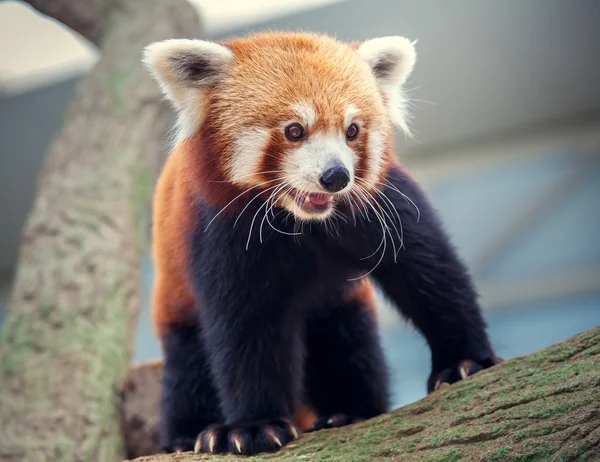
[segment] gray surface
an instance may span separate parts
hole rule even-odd
[[[7,274],[0,274],[0,331],[1,331],[5,314],[9,306],[10,294],[11,277]]]
[[[551,186],[554,182],[558,181],[574,161],[568,155],[557,155],[544,158],[518,159],[484,169],[479,169],[462,175],[458,181],[454,178],[438,182],[431,191],[433,201],[441,213],[443,220],[455,243],[462,251],[465,258],[470,261],[484,248],[490,236],[503,226],[528,198]]]
[[[35,197],[36,179],[42,165],[45,154],[55,135],[62,126],[67,106],[79,79],[73,79],[27,93],[9,97],[0,95],[0,214],[2,221],[0,228],[0,273],[12,269],[16,261],[22,226]]]
[[[564,272],[584,267],[600,267],[600,163],[596,163],[589,169],[577,188],[569,192],[556,203],[554,212],[543,219],[526,235],[516,241],[510,252],[505,253],[488,272],[482,275],[486,279],[504,280],[511,278],[550,273],[560,270]]]
[[[542,195],[563,177],[580,168],[583,159],[568,152],[557,153],[525,160],[519,159],[501,165],[475,171],[457,179],[440,182],[432,188],[431,195],[452,235],[453,239],[467,260],[481,250],[492,235],[529,203],[530,199]],[[573,188],[567,191],[552,204],[549,213],[541,217],[526,234],[521,236],[482,273],[476,276],[482,281],[515,279],[521,277],[549,275],[558,272],[600,266],[600,190],[600,151],[585,162],[583,173]]]
[[[497,312],[488,313],[487,318],[492,342],[499,356],[507,359],[528,354],[556,343],[600,324],[600,291],[595,294],[586,294],[576,297],[533,304],[516,305],[508,309]],[[429,374],[430,360],[428,348],[424,341],[415,331],[396,329],[384,332],[383,343],[392,372],[393,392],[393,407],[400,407],[425,397],[426,393],[425,385]]]
[[[582,113],[598,112],[600,105],[598,86],[600,79],[600,2],[593,0],[566,1],[562,0],[454,0],[451,4],[445,0],[412,1],[404,0],[350,0],[274,20],[252,27],[252,31],[265,29],[286,30],[310,30],[332,34],[343,40],[353,41],[388,35],[403,35],[417,40],[418,59],[415,71],[408,84],[413,99],[429,101],[435,104],[417,102],[415,126],[419,144],[410,146],[424,150],[450,143],[462,143],[470,139],[484,137]],[[239,28],[217,38],[248,34],[249,29]]]

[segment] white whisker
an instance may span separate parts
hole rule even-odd
[[[255,199],[257,199],[262,194],[270,190],[278,187],[278,185],[275,185],[264,190],[255,195],[246,205],[239,214],[234,223],[233,227],[235,227],[237,224],[242,215],[245,211]]]
[[[384,225],[380,216],[372,206],[368,198],[362,190],[362,188],[355,192],[360,195],[362,202],[368,204],[372,207],[375,214],[382,228],[383,235],[382,240],[379,245],[372,254],[366,257],[361,258],[361,260],[365,260],[370,258],[374,256],[385,243],[386,236],[385,229]]]
[[[396,215],[400,229],[399,233],[392,217],[386,213],[390,221],[396,232],[396,234],[399,240],[400,246],[398,251],[404,247],[403,240],[403,231],[402,222],[398,212],[391,201],[385,194],[380,191],[376,190],[376,192],[381,198],[385,200],[384,203],[389,211],[391,215]]]
[[[215,219],[228,207],[236,200],[243,195],[252,190],[265,184],[272,183],[273,181],[277,181],[280,179],[274,179],[276,180],[271,180],[260,183],[249,188],[244,191],[234,198],[221,209],[209,222],[205,228],[205,232]]]
[[[263,221],[261,221],[261,233],[262,231],[262,226],[265,219],[271,228],[277,232],[285,235],[294,236],[301,234],[296,232],[291,233],[291,232],[282,231],[273,225],[268,217],[268,214],[270,211],[275,219],[275,216],[272,211],[276,204],[277,200],[286,194],[292,189],[287,182],[280,185],[280,188],[275,189],[267,201],[267,203],[271,200],[271,205],[269,209],[265,211],[265,216],[263,217]],[[279,196],[272,199],[272,197],[280,191],[284,191]]]
[[[268,204],[266,201],[264,204],[260,205],[253,218],[251,222],[249,233],[246,245],[246,250],[248,250],[251,238],[253,226],[254,223],[258,214],[262,208],[267,206]]]
[[[353,220],[355,228],[357,225],[357,220],[352,201],[352,198],[350,194],[347,194],[343,196],[343,201],[347,204],[350,210]]]
[[[370,193],[359,185],[356,185],[362,190],[369,200],[369,204],[375,213],[378,214],[378,217],[385,227],[390,237],[393,249],[394,257],[394,261],[396,261],[397,252],[394,237],[391,232],[391,229],[387,223],[385,216],[392,221],[392,225],[394,225],[394,229],[396,230],[396,234],[398,234],[392,219]],[[381,215],[376,211],[373,204],[374,204],[380,209]]]
[[[420,211],[418,207],[407,195],[403,193],[394,185],[388,182],[389,183],[384,183],[378,182],[379,185],[385,186],[399,193],[399,194],[405,198],[405,200],[413,205],[417,212],[417,223],[420,219]]]

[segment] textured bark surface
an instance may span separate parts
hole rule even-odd
[[[105,25],[112,7],[116,2],[116,0],[87,0],[83,1],[77,0],[25,0],[28,4],[41,13],[55,19],[64,24],[98,46],[103,35]]]
[[[398,461],[487,461],[518,461],[522,462],[545,461],[600,461],[600,328],[595,328],[557,345],[528,356],[511,360],[475,375],[452,386],[445,385],[423,400],[366,422],[343,428],[306,434],[280,452],[247,458],[254,461],[320,461],[337,462]],[[149,432],[158,412],[158,401],[151,403],[158,386],[155,363],[152,374],[145,376],[150,382],[143,386],[138,382],[139,397],[136,405],[128,406],[126,414],[130,420],[136,415],[141,420],[148,416],[148,426],[139,430]],[[160,455],[138,458],[135,462],[241,461],[239,456],[198,455],[184,453],[173,455]],[[143,366],[131,372],[131,377],[140,377],[140,371],[149,367]],[[132,405],[135,392],[126,398]]]
[[[72,103],[62,131],[50,148],[38,185],[37,196],[25,227],[10,307],[0,339],[0,458],[3,462],[52,461],[116,461],[124,457],[119,408],[118,388],[127,371],[140,296],[140,261],[147,244],[150,197],[156,172],[165,152],[165,136],[174,114],[161,102],[157,88],[140,62],[142,48],[152,41],[177,36],[196,36],[200,30],[195,12],[185,0],[127,0],[112,6],[102,42],[102,56],[98,64],[82,82]],[[61,3],[85,5],[87,1]],[[60,2],[48,1],[48,8]]]
[[[162,371],[163,363],[160,359],[139,364],[130,370],[121,388],[121,406],[122,422],[126,451],[126,456],[132,459],[141,456],[155,454],[160,451],[160,414],[159,407],[161,392]]]

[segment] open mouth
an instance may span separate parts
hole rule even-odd
[[[306,212],[316,214],[323,214],[333,208],[334,202],[334,197],[332,194],[324,193],[304,193],[300,194],[295,194],[294,199],[295,203]]]

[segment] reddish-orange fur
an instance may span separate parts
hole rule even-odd
[[[348,296],[348,301],[360,304],[373,313],[373,315],[376,315],[376,292],[373,284],[368,278],[361,278],[352,288]]]
[[[337,128],[342,129],[344,110],[350,103],[361,108],[361,117],[368,124],[390,127],[385,114],[383,97],[373,100],[373,91],[377,86],[366,64],[357,56],[355,44],[345,45],[325,37],[312,35],[265,34],[224,43],[236,54],[236,64],[221,86],[206,94],[205,117],[197,134],[176,146],[168,159],[157,186],[154,203],[154,254],[157,278],[154,294],[154,325],[161,338],[171,323],[194,322],[194,301],[187,271],[186,232],[191,223],[190,202],[192,196],[201,197],[211,205],[223,207],[244,190],[227,181],[227,172],[237,128],[250,125],[273,128],[282,121],[294,117],[288,102],[305,99],[314,105],[318,118],[312,130],[325,131]],[[260,171],[270,171],[285,151],[296,147],[277,132],[267,148]],[[361,137],[355,148],[360,154],[356,172],[360,175],[367,169],[365,163],[368,156],[368,137]],[[288,55],[291,51],[307,64],[301,68],[291,65]],[[388,147],[382,174],[392,162],[393,157],[389,148],[391,141],[389,134],[386,143]],[[358,285],[371,305],[370,282]],[[227,208],[228,213],[234,212],[244,205],[245,196]],[[256,179],[256,183],[273,178],[268,173]],[[241,100],[249,102],[241,106],[230,102]],[[264,66],[265,52],[268,56],[269,67]]]
[[[295,422],[300,431],[305,432],[313,426],[317,419],[317,415],[310,407],[302,405],[296,413]]]
[[[153,301],[153,319],[156,332],[161,340],[171,325],[193,324],[196,310],[187,267],[188,253],[185,244],[185,235],[191,224],[190,202],[189,198],[191,191],[190,171],[191,157],[187,155],[188,149],[187,143],[183,143],[172,152],[165,165],[156,188],[154,203],[153,224],[154,228],[153,249],[157,279],[154,286]]]
[[[384,107],[384,95],[380,93],[368,67],[356,54],[357,44],[345,45],[324,37],[300,34],[296,35],[265,34],[248,39],[239,39],[224,44],[233,51],[236,61],[230,73],[220,85],[205,94],[203,111],[205,115],[196,134],[176,146],[167,161],[157,185],[154,201],[154,226],[153,249],[157,277],[153,297],[153,318],[155,330],[161,339],[175,326],[195,324],[198,309],[188,272],[188,252],[185,238],[195,223],[192,215],[202,212],[197,209],[191,210],[193,197],[201,198],[212,206],[223,208],[245,190],[227,181],[237,128],[252,125],[273,129],[284,120],[294,117],[289,101],[308,100],[319,116],[311,130],[325,132],[344,129],[344,110],[349,105],[359,106],[367,130],[371,127],[384,128],[386,149],[380,181],[392,162],[390,127]],[[258,171],[262,172],[276,170],[284,154],[298,147],[274,130]],[[369,279],[363,279],[350,287],[347,299],[360,303],[375,315],[375,291]],[[359,177],[367,173],[368,137],[362,136],[353,148],[360,155],[356,170]],[[296,418],[299,429],[306,430],[311,427],[317,417],[311,409],[304,407],[298,411]],[[258,189],[249,196],[243,196],[227,207],[226,213],[237,212]],[[304,61],[305,65],[300,67],[290,64],[289,52]],[[256,183],[274,179],[274,174],[260,174],[252,180]],[[265,68],[265,55],[270,64]],[[247,101],[243,106],[237,101]]]
[[[469,273],[456,255],[423,192],[397,164],[392,153],[392,122],[409,133],[401,88],[416,62],[415,44],[402,37],[384,37],[350,45],[316,34],[267,33],[220,44],[195,40],[169,40],[148,46],[144,59],[178,113],[177,144],[162,173],[155,195],[154,226],[154,255],[156,262],[153,319],[165,351],[162,439],[170,452],[183,448],[206,452],[250,454],[278,449],[297,437],[290,420],[303,430],[345,425],[378,415],[389,409],[389,377],[377,330],[375,288],[368,278],[345,282],[346,277],[364,276],[373,247],[382,254],[369,272],[396,307],[425,335],[432,352],[432,369],[427,388],[432,392],[442,380],[455,380],[495,363]],[[397,263],[398,249],[405,250]]]

